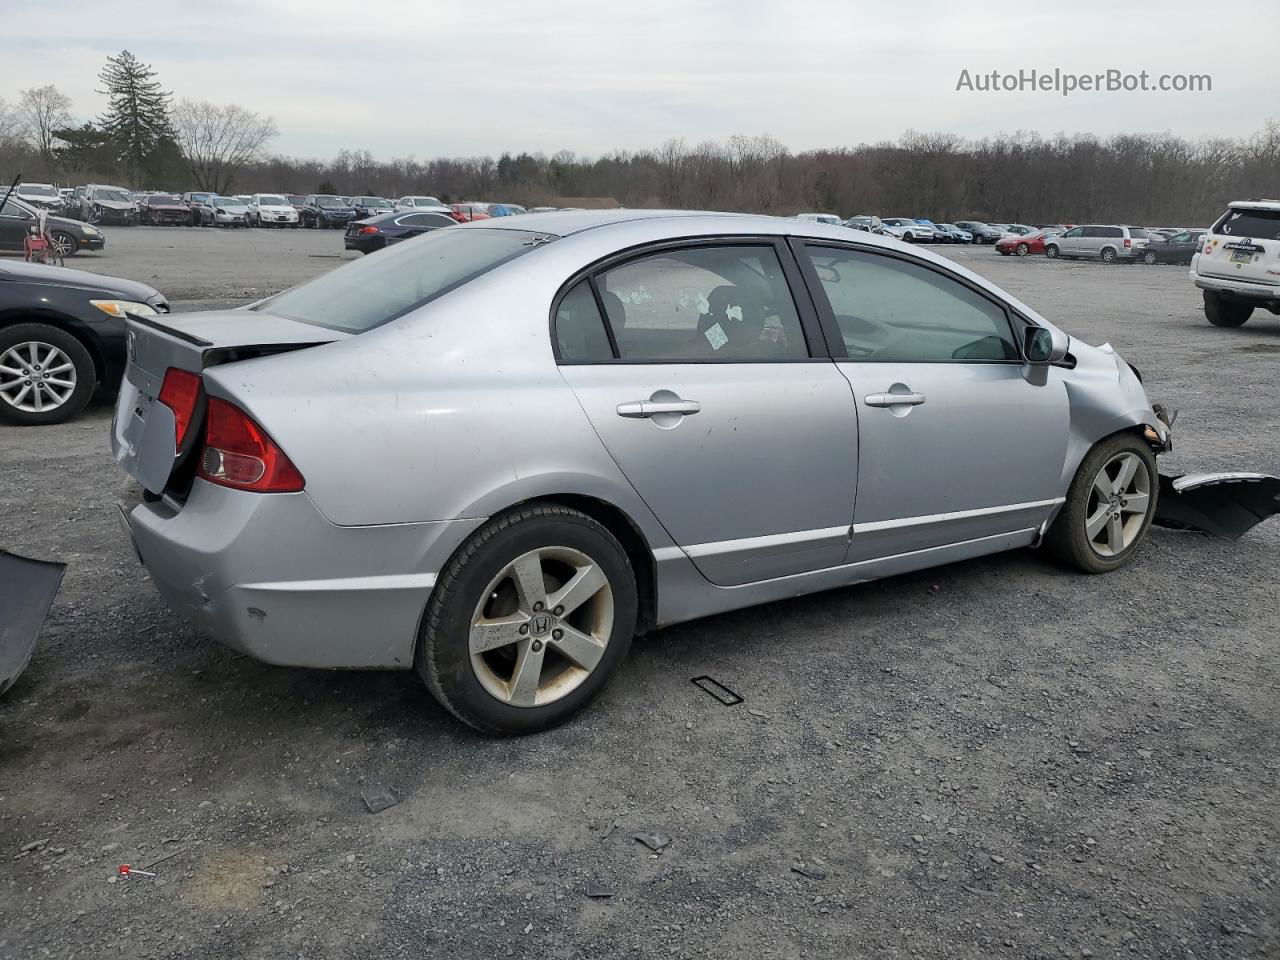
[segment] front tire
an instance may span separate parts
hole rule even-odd
[[[1148,251],[1143,253],[1142,262],[1147,265],[1155,265],[1158,261],[1158,257],[1153,251]]]
[[[82,411],[92,397],[96,384],[96,370],[91,356],[81,342],[62,329],[44,323],[21,323],[0,329],[0,419],[21,426],[49,425],[65,421]]]
[[[1058,246],[1050,244],[1045,246],[1045,256],[1050,259],[1055,259],[1059,257],[1059,250]]]
[[[1019,257],[1024,257],[1028,255],[1030,251],[1029,245],[1024,242],[1016,245],[1014,252]]]
[[[58,257],[63,259],[74,256],[79,250],[79,242],[74,236],[63,231],[53,231],[50,236],[54,250]]]
[[[1225,299],[1215,292],[1206,290],[1203,295],[1205,316],[1212,325],[1220,327],[1238,327],[1244,324],[1251,316],[1254,308],[1250,304]]]
[[[1045,545],[1051,554],[1062,563],[1091,574],[1110,572],[1128,563],[1145,536],[1156,509],[1159,485],[1155,454],[1143,439],[1132,433],[1121,433],[1101,441],[1084,458],[1069,489],[1065,503],[1046,536]]]
[[[625,657],[635,628],[638,603],[635,576],[625,550],[608,530],[586,515],[559,504],[528,504],[493,518],[459,549],[440,574],[424,616],[414,666],[436,699],[458,719],[487,734],[513,735],[542,731],[563,722],[599,696]]]

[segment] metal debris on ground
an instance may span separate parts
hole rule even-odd
[[[369,812],[375,814],[398,804],[401,799],[399,790],[392,785],[375,790],[362,792],[362,798]]]
[[[633,835],[633,839],[643,844],[651,850],[655,852],[660,852],[672,843],[671,838],[656,832],[641,832]]]
[[[732,706],[742,703],[744,698],[724,685],[707,675],[703,675],[692,678],[691,682],[726,706]]]
[[[599,899],[605,899],[614,897],[614,891],[594,881],[587,881],[585,892],[588,898]]]

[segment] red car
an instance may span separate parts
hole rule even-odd
[[[472,202],[463,202],[451,204],[451,216],[459,223],[489,219],[491,216],[487,209],[492,205],[488,203]]]
[[[1004,237],[995,244],[995,249],[1002,255],[1007,255],[1025,256],[1029,254],[1044,254],[1046,240],[1058,235],[1060,231],[1050,230],[1042,230],[1024,235],[1017,235]]]

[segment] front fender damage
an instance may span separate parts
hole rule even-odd
[[[1280,478],[1264,474],[1241,472],[1159,477],[1160,489],[1153,523],[1175,529],[1194,529],[1225,539],[1235,540],[1259,523],[1280,512]]]

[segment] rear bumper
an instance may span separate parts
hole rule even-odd
[[[268,663],[316,668],[409,669],[412,665],[419,622],[439,570],[456,548],[483,521],[467,520],[354,527],[338,527],[322,515],[306,493],[257,495],[197,481],[181,511],[165,501],[141,502],[126,514],[129,531],[139,555],[166,603],[199,630],[235,649]]]
[[[1204,275],[1197,272],[1193,266],[1190,275],[1196,287],[1215,292],[1228,294],[1234,297],[1251,300],[1258,302],[1280,303],[1280,285],[1272,285]]]
[[[344,249],[353,250],[367,254],[383,249],[386,240],[381,236],[344,236]]]

